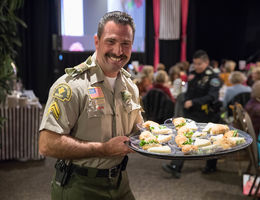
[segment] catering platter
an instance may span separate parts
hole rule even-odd
[[[251,144],[253,140],[251,136],[245,132],[241,130],[235,128],[231,126],[228,126],[230,130],[235,130],[238,135],[236,135],[240,138],[243,138],[243,143],[239,143],[227,149],[219,148],[214,149],[214,151],[204,151],[198,150],[195,152],[189,153],[187,154],[182,152],[182,150],[176,143],[175,138],[177,134],[177,131],[175,126],[168,122],[172,120],[173,119],[168,119],[170,120],[166,120],[165,124],[164,124],[160,126],[165,126],[170,129],[173,131],[168,134],[172,135],[172,139],[162,144],[162,146],[166,146],[170,147],[170,152],[166,153],[160,153],[150,152],[146,150],[143,149],[140,145],[140,135],[143,130],[140,130],[140,133],[136,135],[132,136],[130,136],[130,140],[126,143],[131,149],[145,156],[162,159],[173,160],[186,160],[211,159],[221,157],[228,154],[241,150],[247,147]],[[197,131],[202,131],[207,125],[207,123],[196,123],[197,127]],[[208,134],[203,138],[210,140],[209,138],[213,135]],[[189,119],[186,121],[189,122]]]

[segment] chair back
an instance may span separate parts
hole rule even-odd
[[[249,100],[250,100],[251,94],[250,92],[245,92],[237,94],[235,97],[234,96],[232,100],[228,102],[228,107],[227,105],[228,111],[228,116],[232,116],[232,111],[229,106],[232,105],[236,104],[234,103],[238,103],[240,104],[244,107]]]
[[[233,114],[234,118],[233,125],[234,127],[243,131],[249,134],[253,139],[253,140],[252,144],[248,147],[249,149],[250,160],[253,165],[254,169],[257,174],[258,170],[258,151],[256,135],[255,133],[251,119],[249,115],[244,109],[241,104],[237,103],[234,104]]]
[[[156,89],[154,88],[150,90],[149,90],[146,95],[142,98],[144,113],[146,120],[151,120],[161,124],[163,124],[166,119],[173,117],[174,113],[174,104],[172,100],[162,91],[160,89]]]

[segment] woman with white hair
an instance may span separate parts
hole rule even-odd
[[[237,95],[241,93],[246,93],[246,92],[250,93],[251,92],[251,88],[248,86],[243,85],[243,84],[246,80],[246,76],[241,72],[239,71],[235,71],[231,73],[229,78],[230,82],[233,86],[227,87],[223,101],[223,107],[226,108],[227,108],[229,102]]]

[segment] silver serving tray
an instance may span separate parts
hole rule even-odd
[[[131,149],[145,156],[162,159],[173,160],[188,160],[211,159],[221,157],[234,152],[244,149],[249,146],[252,142],[253,140],[251,136],[245,132],[241,130],[235,128],[231,126],[229,126],[230,130],[238,130],[239,137],[244,137],[246,142],[226,150],[221,149],[217,149],[217,150],[211,153],[199,154],[184,154],[178,146],[177,148],[176,142],[175,144],[174,138],[176,134],[176,130],[172,128],[173,132],[173,136],[171,140],[166,144],[162,144],[164,145],[168,145],[171,149],[171,153],[153,153],[142,149],[139,145],[140,140],[139,139],[139,134],[132,136],[130,136],[130,140],[126,143]],[[200,131],[205,127],[207,123],[195,123],[198,127],[198,131]],[[169,128],[172,126],[168,126]]]

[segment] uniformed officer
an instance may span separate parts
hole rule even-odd
[[[127,161],[127,154],[132,152],[124,142],[129,140],[128,136],[135,131],[136,123],[142,123],[141,108],[139,102],[139,94],[137,88],[130,79],[130,74],[122,68],[130,59],[135,30],[135,26],[132,18],[128,14],[117,11],[105,14],[99,22],[97,35],[94,36],[96,52],[84,62],[73,68],[66,69],[66,74],[59,78],[51,88],[40,128],[39,150],[42,155],[54,157],[59,159],[55,166],[56,170],[56,174],[52,182],[52,199],[74,199],[72,200],[89,199],[101,200],[110,199],[135,199],[129,186],[127,175],[125,169]]]
[[[220,118],[220,106],[218,106],[218,102],[219,90],[221,86],[221,82],[218,76],[209,65],[209,58],[207,53],[203,50],[199,50],[194,53],[193,58],[193,63],[192,68],[188,77],[188,87],[186,92],[184,96],[184,117],[191,119],[197,122],[205,122],[203,123],[212,122],[219,122]],[[171,163],[163,166],[164,170],[173,174],[176,178],[180,178],[181,170],[183,166],[183,161],[177,161],[173,160]],[[216,171],[216,167],[217,159],[208,160],[206,166],[202,171],[206,173]]]
[[[218,102],[219,90],[221,86],[221,82],[218,76],[209,65],[209,58],[206,52],[202,50],[195,51],[193,58],[193,69],[190,73],[188,77],[188,86],[186,94],[185,92],[184,111],[184,117],[192,119],[198,122],[218,122],[219,116],[214,107],[214,104]]]

